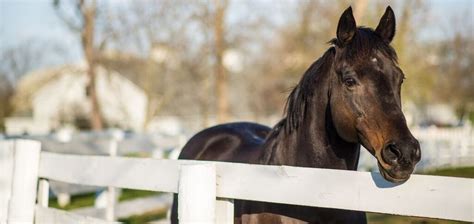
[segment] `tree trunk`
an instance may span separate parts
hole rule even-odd
[[[87,88],[88,95],[91,105],[91,112],[90,123],[93,130],[101,130],[103,127],[103,122],[100,109],[96,88],[96,74],[95,67],[96,65],[94,51],[94,30],[96,11],[96,2],[97,1],[93,0],[88,4],[81,0],[81,10],[84,18],[83,22],[83,27],[81,35],[82,39],[82,44],[87,64],[88,65],[87,72],[89,78],[89,82]]]
[[[215,64],[216,86],[217,108],[217,119],[219,123],[227,122],[229,118],[229,110],[228,87],[228,78],[223,63],[223,56],[225,49],[225,42],[224,38],[225,28],[225,13],[227,6],[227,0],[214,0],[215,6],[214,31],[215,51]]]

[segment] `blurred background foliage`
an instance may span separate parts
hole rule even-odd
[[[208,126],[210,117],[217,116],[218,121],[246,119],[258,120],[263,117],[274,115],[281,116],[288,91],[295,85],[308,66],[328,49],[328,41],[334,37],[339,14],[352,4],[358,25],[375,27],[387,4],[385,1],[362,0],[348,1],[255,1],[235,0],[193,1],[173,0],[120,2],[95,0],[61,1],[55,0],[46,2],[51,7],[64,28],[76,38],[76,42],[67,44],[40,38],[7,45],[2,43],[0,50],[0,128],[3,123],[3,118],[16,112],[15,93],[19,80],[30,71],[85,60],[91,67],[98,65],[117,70],[144,90],[148,98],[146,123],[156,116],[170,115],[183,117],[196,116],[202,117],[202,126]],[[474,86],[473,63],[474,58],[472,1],[463,14],[436,15],[433,11],[433,1],[405,0],[390,2],[397,16],[397,32],[393,45],[398,53],[400,65],[407,77],[402,92],[403,100],[419,107],[435,103],[445,103],[455,108],[460,118],[473,119]],[[436,24],[437,32],[433,31],[433,24]]]

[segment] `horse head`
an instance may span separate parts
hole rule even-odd
[[[362,144],[377,159],[380,172],[385,179],[392,182],[404,182],[409,178],[421,156],[420,145],[408,129],[404,115],[401,109],[401,88],[404,78],[404,74],[398,65],[396,53],[390,44],[395,34],[395,16],[391,8],[387,8],[375,30],[363,27],[357,27],[350,6],[340,18],[337,30],[337,38],[332,40],[335,50],[335,60],[333,60],[332,73],[329,95],[330,111],[336,131],[346,141]]]

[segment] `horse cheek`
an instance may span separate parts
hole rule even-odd
[[[345,105],[340,103],[332,106],[332,115],[333,123],[337,132],[340,137],[346,141],[355,143],[358,142],[357,133],[355,126],[355,121],[354,117],[349,109],[344,106]]]

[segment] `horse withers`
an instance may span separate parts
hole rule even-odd
[[[282,165],[350,170],[357,170],[361,144],[377,159],[380,172],[386,180],[397,183],[404,182],[409,178],[421,156],[419,143],[412,135],[407,126],[401,107],[400,91],[404,75],[397,62],[397,56],[390,44],[395,34],[395,16],[391,8],[387,8],[375,30],[364,27],[357,27],[350,7],[341,15],[337,29],[337,37],[331,41],[332,45],[323,55],[311,65],[288,97],[286,108],[286,116],[272,128],[253,123],[232,123],[219,125],[203,130],[190,139],[181,152],[179,159],[209,160],[258,164]],[[235,223],[366,223],[365,212],[249,201],[235,200]],[[172,210],[172,223],[178,223],[176,195]],[[323,185],[325,180],[320,180]]]

